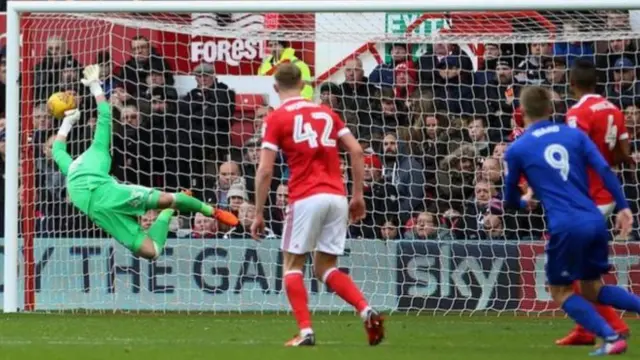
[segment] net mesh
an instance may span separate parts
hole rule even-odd
[[[255,215],[253,183],[260,146],[258,131],[263,117],[278,104],[271,76],[278,63],[292,61],[310,74],[305,95],[338,111],[366,150],[366,187],[367,218],[349,228],[348,250],[339,263],[360,285],[374,307],[386,310],[528,312],[556,311],[545,288],[543,248],[546,235],[541,209],[518,213],[504,210],[501,200],[501,155],[521,126],[516,97],[524,84],[542,84],[554,90],[555,120],[562,121],[567,108],[575,102],[566,82],[566,70],[577,57],[590,58],[600,71],[600,92],[625,110],[630,135],[635,139],[640,91],[635,80],[640,58],[636,44],[640,27],[635,12],[528,12],[461,13],[173,14],[27,14],[22,19],[22,119],[21,230],[26,252],[33,254],[34,261],[21,262],[21,290],[34,293],[35,310],[284,311],[288,308],[282,289],[282,257],[278,248],[287,201],[288,170],[280,158],[267,206],[268,239],[258,244],[248,239],[246,230]],[[50,147],[60,122],[47,114],[46,99],[56,91],[73,91],[83,116],[69,137],[68,149],[74,158],[89,146],[97,116],[95,103],[79,82],[83,65],[100,63],[106,92],[113,109],[112,174],[120,181],[173,192],[191,188],[195,196],[239,214],[241,225],[233,230],[204,217],[180,214],[173,220],[170,239],[162,257],[154,262],[136,259],[74,208],[66,195],[64,178],[52,161]],[[633,242],[612,245],[615,274],[606,279],[637,290],[640,246]],[[313,310],[339,311],[350,309],[307,271]],[[634,212],[639,211],[635,169],[623,169],[624,186]],[[138,220],[146,229],[157,215],[152,210]],[[345,183],[350,183],[345,160]],[[637,230],[631,240],[640,240]]]

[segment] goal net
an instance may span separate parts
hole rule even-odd
[[[387,311],[457,312],[484,311],[537,313],[556,311],[545,286],[543,249],[547,235],[541,209],[513,212],[501,206],[502,153],[522,125],[517,96],[525,84],[541,84],[553,91],[556,121],[563,121],[567,108],[576,102],[567,84],[567,70],[578,57],[592,60],[599,67],[599,91],[624,109],[633,145],[640,118],[640,89],[636,78],[640,57],[637,41],[640,24],[634,11],[604,11],[400,13],[193,13],[23,13],[21,22],[20,127],[20,205],[19,308],[27,310],[279,311],[289,311],[283,291],[280,239],[287,202],[288,168],[279,157],[267,206],[268,238],[257,244],[246,233],[254,215],[254,176],[259,155],[261,119],[279,103],[271,76],[279,64],[290,61],[300,67],[307,83],[303,96],[330,106],[340,113],[365,149],[367,218],[350,226],[347,251],[340,259],[340,267],[351,274],[375,307]],[[79,81],[82,67],[96,62],[101,65],[104,88],[113,110],[112,175],[120,181],[171,191],[191,189],[195,196],[239,214],[241,226],[231,229],[199,216],[180,214],[174,218],[165,253],[155,262],[138,259],[72,207],[67,196],[64,179],[51,158],[51,142],[60,122],[47,114],[46,99],[57,90],[73,92],[83,116],[69,137],[68,148],[74,158],[89,146],[97,118],[96,105]],[[606,278],[636,292],[640,279],[640,246],[635,242],[611,244],[614,271]],[[310,265],[306,270],[311,307],[317,311],[352,311],[312,275]],[[634,213],[639,209],[635,169],[620,171]],[[158,214],[151,211],[137,220],[146,229]],[[350,185],[349,164],[344,160],[345,184]],[[630,240],[640,240],[636,230]]]

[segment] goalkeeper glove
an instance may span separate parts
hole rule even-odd
[[[69,133],[74,125],[80,117],[81,115],[78,109],[73,109],[71,110],[65,111],[65,116],[59,129],[58,134],[66,137]]]
[[[101,86],[99,78],[100,72],[100,66],[93,64],[95,65],[90,65],[86,67],[83,72],[84,78],[80,81],[87,87],[89,87],[90,91],[94,97],[96,97],[104,94],[103,90]]]

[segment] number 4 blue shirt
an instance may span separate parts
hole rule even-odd
[[[614,197],[617,209],[623,209],[628,207],[618,180],[608,164],[591,140],[580,130],[549,121],[540,121],[529,126],[525,133],[509,146],[505,155],[505,204],[510,207],[521,207],[521,196],[518,184],[521,175],[525,176],[537,199],[541,202],[544,209],[549,231],[552,234],[574,226],[585,221],[603,221],[603,216],[589,195],[587,168],[592,167],[602,178],[607,189]]]

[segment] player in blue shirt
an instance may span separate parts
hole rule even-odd
[[[532,198],[522,197],[517,183],[523,174],[544,208],[550,239],[545,248],[547,259],[545,269],[552,297],[573,320],[605,341],[603,345],[591,354],[598,356],[624,353],[627,348],[626,340],[618,335],[597,312],[589,301],[610,305],[616,308],[640,313],[640,298],[620,287],[601,284],[601,276],[609,271],[608,252],[609,235],[605,219],[589,195],[588,186],[587,167],[591,167],[601,176],[607,189],[614,197],[617,209],[616,228],[624,238],[628,235],[633,224],[633,218],[623,194],[620,183],[594,144],[582,131],[549,121],[552,113],[552,104],[549,91],[541,87],[529,87],[523,90],[520,100],[527,128],[525,133],[509,146],[505,155],[505,201],[507,206],[523,208],[531,204]],[[571,284],[576,280],[580,281],[582,296],[573,292]]]

